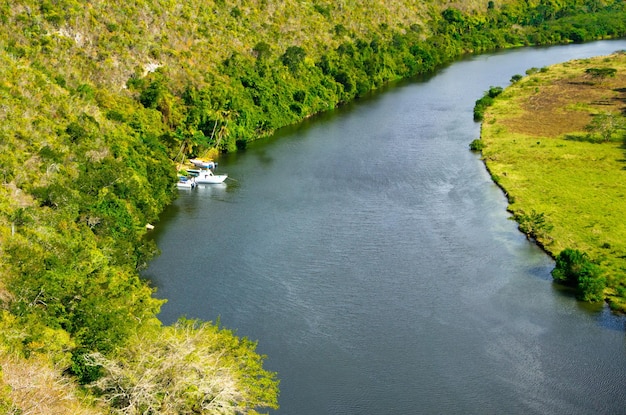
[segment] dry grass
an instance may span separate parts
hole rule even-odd
[[[2,369],[2,378],[0,382],[0,387],[3,379],[5,385],[10,387],[9,398],[17,410],[8,413],[26,415],[95,415],[107,413],[106,411],[98,409],[92,406],[82,397],[75,384],[63,376],[42,358],[32,358],[27,360],[11,356],[3,355],[0,359],[0,365]]]
[[[626,72],[620,72],[613,78],[608,78],[601,80],[595,80],[583,70],[591,65],[583,64],[586,60],[565,68],[567,79],[559,78],[547,84],[535,84],[532,79],[526,80],[524,88],[536,91],[523,98],[520,106],[523,110],[523,115],[500,121],[509,131],[535,137],[557,137],[572,133],[584,131],[585,127],[591,122],[593,113],[606,112],[622,112],[626,106]]]

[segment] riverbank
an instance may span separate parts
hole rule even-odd
[[[624,378],[624,320],[604,307],[577,302],[549,279],[554,262],[517,231],[515,223],[507,219],[506,201],[491,182],[476,154],[467,151],[467,144],[480,133],[470,114],[473,103],[491,84],[505,85],[513,74],[577,58],[606,54],[626,46],[626,40],[545,48],[524,48],[464,58],[440,70],[435,76],[401,84],[297,126],[286,128],[270,139],[257,141],[244,151],[219,158],[219,168],[238,180],[223,190],[203,185],[193,192],[185,192],[166,210],[152,236],[162,252],[143,274],[158,288],[157,296],[168,299],[159,316],[166,325],[183,315],[220,323],[251,339],[258,339],[259,352],[268,356],[267,368],[280,374],[280,414],[317,415],[321,413],[412,413],[417,406],[425,413],[489,413],[528,414],[540,407],[543,414],[590,414],[602,407],[605,413],[618,413],[626,404],[618,386]]]
[[[626,211],[626,163],[624,159],[624,103],[626,99],[626,54],[618,53],[607,57],[599,57],[568,62],[540,69],[530,69],[527,76],[514,83],[495,99],[494,103],[485,113],[481,133],[483,159],[494,181],[506,192],[509,202],[508,208],[520,225],[520,230],[533,237],[544,250],[554,257],[567,247],[585,252],[602,267],[607,283],[604,295],[613,310],[626,311],[626,226],[623,221]]]

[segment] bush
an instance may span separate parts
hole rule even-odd
[[[296,46],[290,46],[286,51],[281,57],[282,63],[289,68],[292,73],[296,72],[306,56],[306,52],[302,47]]]
[[[599,267],[590,260],[587,254],[578,250],[567,248],[560,253],[556,259],[556,265],[552,273],[554,281],[576,288],[576,297],[582,301],[596,302],[604,300],[604,290],[606,286],[606,281]]]
[[[602,272],[598,266],[589,262],[582,269],[578,279],[577,296],[580,300],[591,302],[601,302],[604,298],[604,290],[606,286],[606,279],[602,276]]]
[[[594,78],[616,77],[615,76],[615,75],[617,71],[615,68],[587,68],[585,71],[586,74],[590,75]]]
[[[586,254],[580,251],[568,248],[567,248],[558,255],[556,259],[556,264],[554,269],[551,273],[555,281],[568,285],[572,285],[576,284],[578,280],[578,276],[584,265],[588,262],[588,258]]]
[[[485,146],[483,141],[480,139],[474,139],[470,144],[469,146],[471,151],[482,151]]]
[[[503,91],[503,87],[496,87],[492,86],[487,92],[485,92],[484,96],[476,101],[474,109],[474,121],[483,121],[484,113],[487,108],[493,104],[495,98],[500,95]]]
[[[482,121],[484,118],[484,113],[486,109],[493,104],[493,99],[487,96],[483,96],[483,97],[476,101],[473,113],[473,117],[474,121]]]
[[[244,139],[239,139],[235,142],[237,150],[245,150],[247,146],[247,141]]]
[[[514,215],[514,219],[518,222],[520,231],[524,233],[528,237],[537,238],[546,237],[547,232],[551,231],[553,226],[546,222],[544,213],[539,213],[533,210],[531,213],[527,214],[522,212]]]

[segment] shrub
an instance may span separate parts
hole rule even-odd
[[[626,123],[621,115],[605,112],[594,115],[590,124],[584,128],[589,131],[588,140],[592,142],[608,142],[612,140],[614,136],[619,136],[619,139],[622,139],[623,134],[617,134],[626,128]]]
[[[556,265],[552,272],[554,281],[576,288],[576,295],[580,300],[592,302],[602,301],[604,297],[604,290],[606,286],[606,281],[599,267],[590,260],[587,254],[578,250],[567,248],[560,253],[556,259]]]
[[[478,138],[479,139],[474,139],[470,144],[469,146],[471,151],[482,151],[485,146],[483,141],[482,140]]]
[[[546,237],[546,234],[552,229],[552,225],[546,222],[544,213],[539,213],[533,210],[531,213],[527,214],[522,212],[514,215],[514,219],[518,222],[520,231],[524,233],[528,237],[536,238],[541,237]]]
[[[484,96],[476,101],[474,109],[474,121],[483,121],[484,113],[487,108],[493,104],[495,98],[500,95],[503,91],[503,87],[497,87],[491,86],[489,90],[485,92]]]
[[[244,139],[239,139],[235,142],[237,150],[245,150],[247,146],[247,141]]]
[[[256,55],[257,59],[262,61],[268,59],[271,55],[271,48],[269,44],[265,42],[261,41],[254,46],[253,50]]]
[[[615,76],[615,75],[617,71],[615,68],[587,68],[584,72],[590,75],[594,78],[616,77]]]
[[[282,63],[289,68],[291,72],[296,72],[306,56],[306,52],[302,47],[296,46],[290,46],[286,51],[281,57]]]
[[[604,296],[604,290],[606,286],[606,279],[602,276],[602,272],[598,266],[589,262],[583,268],[580,273],[578,278],[577,297],[581,300],[591,302],[599,302],[603,300]]]
[[[567,248],[558,255],[556,259],[556,264],[554,269],[551,273],[555,281],[568,285],[572,285],[577,283],[579,273],[580,273],[584,265],[588,262],[588,258],[586,254],[578,250]]]

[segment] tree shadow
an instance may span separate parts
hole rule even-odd
[[[613,99],[615,100],[624,104],[625,104],[625,105],[620,108],[622,115],[626,116],[626,91],[626,87],[624,88],[616,88],[612,90],[621,94],[619,97]]]
[[[616,100],[620,101],[625,104],[625,105],[621,107],[621,112],[622,116],[626,117],[626,87],[621,87],[623,88],[615,88],[614,91],[620,93],[620,97],[616,98]],[[626,132],[625,132],[623,136],[623,140],[621,148],[624,152],[625,158],[621,159],[617,161],[626,164]],[[622,168],[622,170],[626,170],[626,165]]]
[[[564,140],[568,141],[585,142],[586,142],[594,144],[598,144],[602,141],[590,134],[567,134],[564,136]]]

